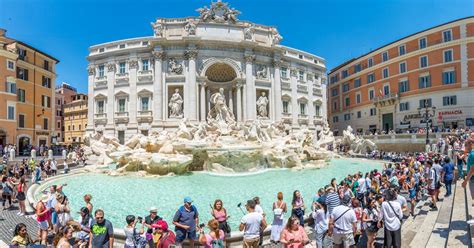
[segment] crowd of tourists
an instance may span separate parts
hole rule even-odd
[[[415,218],[415,204],[428,195],[432,211],[437,211],[437,202],[444,196],[440,195],[440,188],[445,186],[445,197],[452,194],[452,184],[457,179],[464,179],[463,186],[465,186],[474,173],[474,133],[465,132],[453,138],[452,154],[437,152],[398,154],[385,163],[383,169],[349,175],[339,181],[334,178],[324,187],[317,190],[312,199],[304,199],[300,191],[294,191],[288,202],[281,191],[277,194],[274,202],[263,202],[257,197],[247,200],[238,229],[243,235],[243,247],[260,247],[263,243],[263,232],[270,225],[270,244],[275,246],[290,247],[303,247],[311,244],[317,247],[349,247],[363,243],[368,247],[375,247],[375,238],[383,233],[384,247],[401,247],[401,233],[403,220],[407,218]],[[29,230],[25,224],[18,224],[15,228],[11,245],[25,246],[34,242],[44,245],[51,244],[55,247],[114,247],[114,228],[103,209],[94,209],[91,195],[85,193],[83,207],[78,211],[80,218],[72,220],[70,200],[66,193],[68,185],[53,185],[39,197],[33,217],[38,223],[37,229]],[[227,221],[229,217],[222,201],[218,199],[214,201],[211,212],[212,218],[205,224],[200,224],[199,207],[194,205],[191,197],[184,197],[182,206],[178,207],[176,212],[169,223],[160,215],[156,207],[151,207],[145,217],[129,215],[124,218],[123,230],[125,235],[125,247],[163,247],[200,244],[205,247],[225,247],[229,245],[226,241],[230,236],[231,229]],[[29,164],[24,161],[21,165],[11,166],[4,169],[2,176],[2,185],[3,208],[10,207],[17,200],[20,207],[19,215],[26,214],[24,205],[28,174],[34,174]],[[28,231],[37,231],[37,240],[31,239]],[[263,204],[270,206],[273,211],[265,213],[262,208]],[[461,171],[465,163],[469,172],[467,176]],[[41,166],[35,162],[35,170]]]

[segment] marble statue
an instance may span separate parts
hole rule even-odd
[[[224,122],[230,124],[235,123],[235,118],[232,111],[230,110],[226,104],[226,101],[223,88],[220,88],[218,92],[214,93],[210,98],[210,102],[213,106],[213,108],[209,111],[207,119],[210,121]]]
[[[241,12],[233,8],[229,8],[228,4],[223,2],[219,0],[220,1],[214,2],[211,5],[211,9],[206,6],[196,9],[199,13],[199,19],[202,21],[206,22],[211,21],[221,23],[225,22],[236,23],[238,20],[237,16],[241,13]]]
[[[175,91],[171,97],[169,103],[169,110],[170,108],[169,117],[172,118],[182,118],[183,116],[183,99],[180,94],[178,88],[176,88]]]
[[[333,144],[335,140],[334,135],[333,137],[333,132],[331,131],[327,122],[327,120],[326,119],[323,123],[323,129],[318,135],[318,139],[316,142],[317,146],[325,148],[329,145]]]
[[[193,20],[189,20],[186,24],[184,28],[189,35],[196,35],[197,25],[197,23]]]
[[[277,45],[280,44],[280,43],[283,38],[279,33],[276,28],[274,28],[272,29],[273,39],[273,45]]]
[[[170,58],[168,64],[169,72],[173,74],[180,75],[183,73],[183,68],[182,64],[178,63],[175,58]]]
[[[343,130],[343,137],[339,144],[341,144],[349,148],[349,153],[353,154],[357,154],[364,155],[369,152],[376,150],[376,144],[372,141],[371,140],[362,138],[363,137],[356,136],[353,134],[353,130],[351,126],[347,126],[346,130]]]
[[[201,8],[199,8],[195,11],[198,11],[200,14],[199,18],[203,21],[208,21],[211,17],[211,13],[210,9],[206,6],[205,6]]]
[[[265,65],[259,65],[258,69],[256,75],[257,73],[257,78],[260,79],[267,79],[267,66]]]
[[[264,117],[264,118],[268,117],[267,106],[269,102],[268,98],[266,97],[266,93],[262,91],[261,94],[261,95],[258,99],[256,103],[257,104],[258,116],[260,117]]]
[[[155,37],[162,37],[163,35],[163,28],[162,24],[157,21],[155,22],[151,22],[151,27],[152,25],[153,29]]]

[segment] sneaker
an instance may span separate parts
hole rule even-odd
[[[24,214],[22,213],[20,213],[19,216],[24,216]]]
[[[431,208],[431,211],[437,211],[439,209],[435,206]],[[473,221],[473,223],[474,223],[474,222]]]
[[[21,213],[22,212],[17,212],[16,215],[20,215]]]
[[[474,219],[471,219],[467,221],[467,224],[472,225],[474,224]]]

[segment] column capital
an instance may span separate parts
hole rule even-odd
[[[88,65],[87,69],[88,71],[88,75],[93,75],[91,76],[95,75],[95,67],[92,65]]]
[[[132,59],[128,61],[129,65],[129,68],[132,69],[137,69],[138,67],[138,61],[134,59]]]
[[[280,64],[282,64],[280,59],[276,59],[276,57],[272,62],[273,67],[278,68],[282,65]]]
[[[249,55],[244,55],[244,56],[246,63],[252,63],[255,59],[256,56],[254,55],[247,54]]]
[[[165,56],[165,52],[163,51],[153,51],[152,54],[154,58],[159,60],[163,60]]]
[[[111,62],[112,63],[108,63],[107,66],[108,73],[109,72],[115,72],[116,70],[116,64]]]
[[[193,49],[191,50],[186,50],[184,54],[185,58],[189,60],[193,60],[197,58],[198,52],[198,51]]]

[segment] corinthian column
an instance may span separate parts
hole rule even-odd
[[[247,120],[255,120],[256,118],[256,95],[253,74],[253,62],[255,59],[255,55],[246,54],[245,56],[246,66],[246,92],[247,98],[245,102],[246,106]]]
[[[237,115],[236,117],[237,121],[242,121],[242,100],[241,89],[242,85],[241,84],[237,84],[237,91],[236,95],[237,101]]]
[[[280,121],[282,117],[282,110],[281,89],[281,84],[280,65],[280,60],[279,58],[275,58],[273,62],[274,72],[273,96],[273,106],[275,115],[274,115],[273,119],[276,121]]]
[[[137,86],[136,81],[137,83],[137,79],[138,61],[135,59],[133,59],[128,62],[129,68],[129,74],[130,92],[130,96],[129,111],[128,109],[130,121],[129,122],[128,128],[136,128],[137,122]]]
[[[164,51],[153,51],[154,61],[154,73],[153,96],[153,126],[157,126],[159,121],[163,120],[163,113],[162,108],[163,104],[163,97],[162,66],[162,62],[164,55]]]
[[[201,83],[200,94],[200,121],[206,121],[206,103],[205,101],[206,97],[206,93],[205,89],[206,85],[205,83]]]
[[[189,99],[186,104],[188,108],[188,114],[187,118],[197,121],[198,119],[197,95],[196,72],[196,64],[195,60],[197,56],[197,51],[195,50],[188,50],[184,53],[188,60],[188,74],[187,87]]]
[[[88,68],[88,93],[89,91],[88,104],[87,125],[86,132],[89,133],[93,133],[94,131],[95,104],[94,93],[94,88],[95,72],[95,68],[93,65],[89,65]],[[60,138],[64,139],[64,136]]]
[[[115,96],[114,92],[115,84],[115,79],[116,65],[114,61],[112,61],[107,64],[107,97],[107,122],[106,129],[115,130],[114,121],[115,113],[116,111],[115,106]],[[105,134],[114,135],[114,132],[110,133],[111,132]]]

